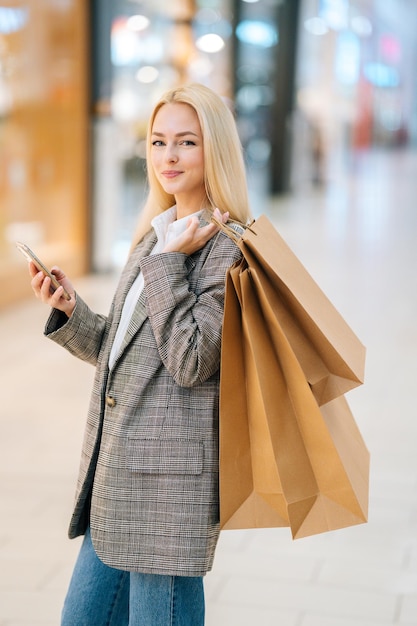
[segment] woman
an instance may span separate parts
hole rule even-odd
[[[241,257],[238,247],[210,221],[213,214],[220,220],[234,219],[247,222],[249,214],[243,158],[233,117],[221,98],[202,85],[188,85],[168,92],[157,104],[150,119],[147,141],[149,194],[133,246],[107,318],[91,311],[59,267],[52,271],[71,296],[69,302],[62,297],[62,287],[50,294],[50,281],[31,264],[32,286],[37,297],[53,307],[44,333],[74,355],[97,366],[85,434],[75,505],[68,536],[85,535],[64,605],[62,625],[201,626],[204,622],[203,577],[211,568],[219,532],[218,473],[218,412],[219,372],[225,277],[228,268]]]

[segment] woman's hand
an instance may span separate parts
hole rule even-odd
[[[163,252],[181,252],[190,255],[199,250],[219,231],[219,227],[213,223],[207,225],[200,228],[198,218],[194,215],[188,222],[186,230],[180,235],[168,243],[163,250]],[[214,217],[219,221],[226,223],[229,216],[228,212],[221,214],[220,210],[216,208],[213,212]]]
[[[51,271],[61,285],[56,291],[51,292],[51,279],[41,271],[39,271],[33,263],[29,263],[29,274],[32,276],[31,285],[36,297],[51,307],[59,310],[63,312],[70,318],[76,303],[75,292],[71,282],[66,277],[65,273],[57,267],[53,267]],[[71,296],[69,301],[64,296],[64,288]]]

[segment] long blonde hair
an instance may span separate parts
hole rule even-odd
[[[158,181],[151,164],[150,153],[152,145],[151,134],[156,114],[163,105],[171,103],[181,103],[190,105],[195,111],[198,117],[203,138],[204,156],[204,172],[206,195],[206,208],[213,210],[217,206],[223,213],[228,211],[231,219],[246,223],[251,217],[248,198],[246,174],[241,144],[233,116],[229,108],[221,98],[210,89],[200,84],[189,84],[172,89],[163,95],[155,106],[149,120],[146,143],[147,174],[149,187],[148,197],[142,210],[133,242],[134,246],[150,230],[152,218],[175,204],[175,197],[166,193]]]

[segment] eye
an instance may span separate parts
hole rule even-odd
[[[180,142],[180,145],[189,146],[194,146],[197,144],[194,141],[190,140],[182,140],[184,141]]]
[[[164,145],[163,141],[161,140],[155,140],[152,142],[152,146],[159,147]]]

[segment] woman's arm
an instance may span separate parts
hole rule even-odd
[[[52,309],[51,313],[47,321],[44,332],[47,337],[63,347],[76,357],[95,366],[97,362],[105,331],[107,317],[94,313],[82,299],[78,294],[76,297],[76,304],[73,310],[71,317],[67,318],[63,312],[57,309]]]
[[[242,256],[237,246],[224,233],[219,233],[203,249],[195,259],[180,252],[163,253],[149,256],[141,260],[141,267],[144,278],[148,314],[163,363],[178,384],[187,387],[202,383],[210,377],[218,370],[220,362],[221,340],[225,287],[225,279],[228,268]],[[190,262],[202,266],[194,271],[190,271]],[[190,280],[195,280],[192,286]]]
[[[76,294],[71,282],[60,268],[54,267],[51,271],[62,285],[55,292],[51,292],[51,280],[37,269],[34,264],[29,263],[29,272],[32,278],[31,285],[36,297],[49,306],[52,310],[46,324],[45,331],[46,336],[67,349],[70,353],[87,362],[96,365],[99,352],[101,347],[106,321],[105,317],[92,312],[82,299]],[[69,301],[63,297],[63,287],[67,290],[71,297]]]

